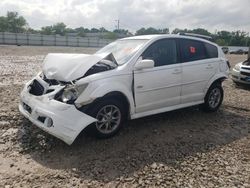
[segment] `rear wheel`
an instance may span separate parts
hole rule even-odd
[[[120,129],[121,128],[126,116],[126,111],[123,104],[117,100],[113,99],[102,99],[104,100],[100,101],[94,105],[93,105],[88,114],[97,119],[97,122],[91,124],[89,128],[88,129],[91,134],[99,138],[108,138],[114,136]]]
[[[223,100],[223,89],[220,83],[214,83],[209,89],[206,95],[204,100],[204,104],[202,104],[202,109],[207,112],[212,112],[217,111],[219,107],[220,107]]]

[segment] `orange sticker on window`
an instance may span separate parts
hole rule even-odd
[[[190,49],[190,53],[196,53],[196,51],[195,47],[192,47],[191,45]]]

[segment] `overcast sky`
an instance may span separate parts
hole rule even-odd
[[[51,25],[58,22],[63,22],[69,27],[73,28],[82,26],[89,28],[96,27],[98,28],[102,26],[110,30],[115,29],[116,24],[115,20],[120,19],[120,28],[135,31],[142,27],[170,28],[171,31],[175,28],[189,28],[191,29],[200,27],[208,29],[211,32],[215,32],[215,30],[244,30],[250,33],[250,0],[0,0],[0,16],[5,16],[7,11],[17,11],[21,15],[23,15],[28,22],[30,27],[38,29],[44,26]]]

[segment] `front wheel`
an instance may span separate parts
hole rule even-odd
[[[112,99],[105,99],[101,101],[100,101],[90,109],[89,114],[93,117],[97,119],[97,122],[94,123],[90,125],[89,129],[89,133],[99,138],[107,138],[111,137],[117,133],[120,129],[122,126],[123,121],[124,121],[126,116],[126,112],[123,105],[120,101]]]
[[[218,84],[213,84],[209,89],[206,95],[204,100],[204,104],[202,104],[202,109],[207,112],[212,112],[217,111],[219,107],[220,107],[223,100],[223,95],[224,95],[222,85],[217,83]]]

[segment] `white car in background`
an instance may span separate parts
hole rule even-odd
[[[42,129],[67,143],[72,144],[75,139],[85,128],[98,137],[105,138],[110,137],[117,133],[126,119],[134,119],[150,115],[178,109],[195,105],[201,105],[207,111],[216,111],[222,103],[223,97],[222,81],[228,77],[229,68],[223,52],[220,47],[213,43],[200,38],[178,35],[150,35],[146,36],[139,36],[121,39],[109,44],[92,55],[84,54],[48,54],[45,59],[42,72],[27,83],[21,93],[20,112],[32,122]]]
[[[250,57],[249,59],[243,62],[241,62],[235,65],[231,72],[231,76],[233,81],[237,84],[241,83],[246,84],[250,84]]]

